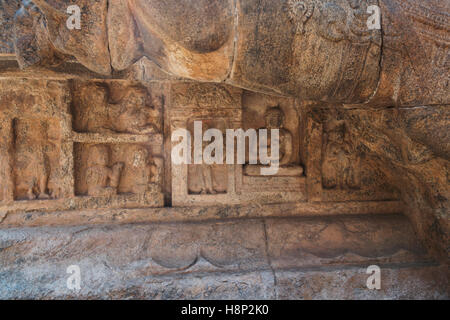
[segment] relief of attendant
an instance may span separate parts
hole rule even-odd
[[[40,199],[41,200],[50,198],[48,191],[48,184],[50,168],[49,158],[45,151],[45,143],[42,138],[46,136],[45,125],[38,120],[33,121],[17,120],[14,122],[15,138],[15,166],[16,188],[20,193],[24,192],[28,200]]]
[[[86,180],[88,188],[88,195],[93,196],[111,196],[117,194],[117,189],[119,185],[121,173],[125,164],[118,162],[111,167],[109,166],[110,158],[110,151],[107,145],[96,145],[91,147],[89,151],[88,162],[89,166],[86,171]]]
[[[120,188],[125,192],[130,192],[134,194],[144,194],[149,191],[158,190],[162,180],[161,164],[157,163],[157,159],[153,157],[147,149],[141,146],[133,146],[127,149],[127,157],[126,162],[127,164],[122,174],[123,180],[123,186]]]
[[[344,121],[334,121],[326,128],[326,144],[322,166],[322,180],[324,188],[329,189],[340,188],[338,189],[355,188],[353,189],[359,188],[359,157],[355,155],[355,154],[352,144],[346,140],[346,129]]]

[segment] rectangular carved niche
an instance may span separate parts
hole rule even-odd
[[[188,165],[188,194],[193,195],[205,195],[226,194],[228,191],[228,168],[225,162],[225,156],[223,160],[224,164],[199,164],[201,165],[194,164]],[[209,119],[195,119],[202,121],[202,128],[203,132],[211,128],[216,128],[225,133],[226,123],[223,119],[219,120]],[[194,145],[193,136],[194,138],[194,120],[188,122],[188,129],[191,134],[191,145]],[[202,147],[205,148],[209,143],[204,141]],[[192,152],[192,160],[194,156]]]
[[[183,83],[174,85],[172,89],[172,99],[169,113],[171,133],[178,129],[185,129],[189,131],[192,139],[191,143],[193,147],[194,131],[194,121],[202,122],[202,133],[209,129],[218,129],[225,133],[227,129],[236,129],[241,128],[242,111],[241,104],[241,96],[242,90],[223,85]],[[204,164],[192,164],[172,165],[172,205],[202,205],[237,204],[242,201],[236,192],[235,181],[238,170],[237,165],[217,164],[208,165]],[[202,147],[202,152],[209,143],[203,142]],[[170,144],[173,148],[175,143]]]
[[[51,210],[58,207],[63,199],[73,196],[72,175],[72,149],[70,139],[70,116],[68,112],[70,100],[69,89],[64,81],[51,81],[16,79],[2,83],[2,91],[0,98],[0,208],[8,210],[36,210],[43,207]],[[41,92],[40,88],[46,88],[45,92]]]
[[[163,158],[163,112],[164,90],[161,86],[153,85],[146,87],[132,82],[114,81],[89,81],[87,82],[76,82],[74,86],[74,101],[72,105],[74,138],[75,194],[88,207],[120,207],[163,206],[164,163]]]
[[[248,163],[242,167],[242,174],[238,174],[237,187],[238,192],[242,194],[241,197],[261,203],[268,202],[283,202],[306,201],[306,179],[304,175],[304,168],[301,155],[301,146],[303,142],[303,120],[295,103],[294,99],[285,98],[244,91],[243,98],[243,130],[254,129],[258,131],[265,128],[268,133],[268,153],[271,149],[270,136],[271,129],[279,129],[279,150],[280,164],[277,173],[272,175],[262,175],[261,171],[263,167],[258,160],[258,165]]]
[[[311,200],[316,201],[360,201],[393,200],[398,199],[398,194],[386,184],[386,178],[382,172],[371,159],[364,153],[364,149],[358,142],[358,138],[345,118],[336,108],[328,107],[322,107],[307,115],[309,141],[307,145],[308,153],[308,190]]]
[[[163,162],[161,157],[157,155],[157,150],[153,150],[151,145],[141,144],[117,144],[99,143],[95,144],[78,143],[74,144],[75,167],[75,196],[88,198],[93,202],[98,201],[115,206],[132,207],[140,205],[159,205],[162,200],[162,193],[161,189],[163,170]]]
[[[73,101],[73,125],[74,131],[79,133],[147,135],[162,134],[162,113],[163,95],[160,89],[155,86],[148,88],[132,82],[91,81],[89,82],[76,82],[74,86]]]
[[[49,211],[81,209],[145,207],[162,207],[164,202],[162,189],[164,185],[163,140],[163,128],[162,113],[164,97],[164,88],[156,83],[145,87],[126,81],[78,81],[70,82],[19,79],[3,82],[0,96],[0,211]]]
[[[174,205],[207,205],[226,204],[271,203],[306,201],[305,189],[306,185],[300,153],[300,146],[302,142],[303,124],[295,105],[294,100],[247,92],[239,89],[221,85],[207,84],[195,84],[185,83],[172,86],[170,117],[171,132],[180,129],[187,129],[191,136],[191,145],[194,150],[194,121],[201,121],[202,133],[209,129],[218,129],[223,133],[224,149],[224,163],[226,151],[226,130],[251,129],[279,129],[282,140],[281,151],[285,156],[277,174],[273,176],[264,176],[260,173],[262,166],[258,164],[237,164],[235,159],[235,164],[199,164],[172,165],[172,196]],[[209,145],[212,141],[202,142],[202,152]],[[250,140],[246,139],[246,152],[248,153]],[[179,143],[172,143],[172,147]],[[235,153],[237,142],[235,141]]]
[[[57,119],[42,119],[36,118],[27,119],[15,118],[12,124],[13,132],[14,170],[14,179],[15,183],[14,200],[36,200],[56,199],[61,197],[61,192],[62,176],[60,158],[61,160],[61,125]]]

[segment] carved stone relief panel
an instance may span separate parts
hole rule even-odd
[[[223,153],[223,164],[192,164],[188,166],[188,194],[195,194],[210,195],[219,194],[226,194],[228,190],[228,169],[225,163],[225,153]],[[209,129],[220,129],[224,134],[223,141],[225,141],[225,133],[227,128],[226,121],[222,120],[206,119],[195,119],[202,121],[202,130],[205,131]],[[194,145],[194,121],[188,121],[188,129],[191,134],[191,145]],[[203,141],[202,146],[204,151],[209,143]],[[194,157],[193,151],[191,156]]]
[[[132,207],[142,205],[156,206],[161,204],[162,194],[162,182],[163,162],[160,156],[155,155],[150,145],[141,144],[122,144],[100,143],[96,144],[76,143],[74,147],[75,152],[75,194],[80,197],[86,197],[96,201],[95,199],[102,201],[106,199],[113,201],[112,205],[116,206],[120,204],[125,207]]]
[[[179,83],[172,86],[171,96],[172,98],[170,110],[170,127],[172,133],[178,129],[184,129],[189,132],[191,140],[190,146],[194,146],[195,123],[201,126],[201,138],[203,141],[203,134],[209,129],[219,129],[224,135],[227,129],[241,129],[242,110],[241,103],[242,90],[227,86],[208,84]],[[222,164],[214,164],[196,163],[178,165],[172,164],[172,205],[203,205],[226,204],[240,204],[241,200],[236,193],[236,187],[235,183],[238,165],[225,164],[225,158]],[[202,154],[209,142],[199,141]],[[176,144],[172,143],[172,148]],[[223,145],[225,154],[225,145]],[[194,148],[189,151],[193,152]]]
[[[427,105],[448,104],[448,89],[450,66],[450,19],[449,15],[450,5],[448,1],[435,0],[423,1],[406,1],[396,0],[394,1],[380,1],[381,8],[383,13],[382,25],[383,33],[383,68],[380,80],[380,86],[376,97],[385,95],[386,89],[391,87],[393,100],[395,105],[410,106],[424,105],[425,100]]]
[[[359,190],[361,187],[361,156],[356,149],[354,143],[350,140],[348,128],[346,122],[342,120],[330,120],[325,123],[324,127],[322,145],[322,186],[326,189],[352,189]]]
[[[164,167],[163,154],[163,93],[158,86],[146,87],[127,82],[107,81],[109,82],[93,81],[91,82],[78,82],[74,84],[73,125],[75,132],[74,140],[75,174],[75,194],[85,201],[97,203],[104,203],[108,206],[123,207],[152,206],[163,206]]]
[[[307,144],[308,155],[307,168],[309,199],[313,201],[341,201],[390,200],[399,198],[397,191],[390,187],[383,172],[383,168],[378,167],[374,161],[366,154],[365,149],[358,141],[357,133],[352,128],[341,112],[334,108],[318,108],[314,106],[315,110],[307,113],[307,129],[309,137]]]
[[[24,118],[15,118],[12,125],[13,131],[14,169],[14,179],[15,183],[14,200],[36,200],[56,199],[61,196],[59,179],[61,178],[60,167],[61,133],[61,129],[59,121],[55,119],[47,120],[36,118],[22,119]]]
[[[6,207],[22,207],[26,209],[32,209],[44,202],[70,197],[73,193],[71,175],[66,173],[71,172],[72,164],[71,157],[70,126],[70,114],[68,113],[70,101],[70,92],[66,83],[57,81],[27,80],[5,80],[0,84],[4,90],[0,96],[1,113],[0,120],[0,147],[1,151],[0,162],[0,199]],[[42,86],[46,86],[49,90],[43,93],[38,90]]]
[[[274,97],[220,85],[183,83],[172,86],[172,101],[170,105],[170,120],[172,133],[179,129],[185,129],[189,132],[191,159],[191,164],[172,165],[172,193],[173,205],[200,205],[290,202],[306,200],[305,186],[306,182],[300,151],[303,138],[303,125],[293,99]],[[249,161],[250,140],[245,137],[245,162],[238,162],[237,146],[240,138],[234,136],[234,164],[226,164],[227,142],[227,129],[234,130],[235,135],[238,129],[244,133],[254,129],[257,145],[260,138],[259,129],[265,129],[269,132],[273,129],[278,129],[280,134],[280,148],[281,162],[278,170],[273,176],[261,175],[261,169],[270,167],[261,163],[260,159],[255,163]],[[223,147],[223,164],[194,163],[195,143],[199,145],[203,153],[212,141],[203,139],[203,134],[209,129],[217,129],[222,133]],[[195,125],[201,123],[201,142],[195,142]],[[268,134],[267,153],[271,155],[271,138]],[[180,141],[172,143],[173,148]]]
[[[377,87],[381,55],[381,30],[369,30],[366,23],[370,16],[367,10],[370,5],[379,5],[377,0],[356,1],[352,0],[289,0],[282,3],[270,0],[247,0],[239,5],[239,35],[235,63],[231,77],[233,83],[255,91],[287,94],[304,99],[332,102],[364,102],[370,99]]]
[[[161,133],[162,129],[162,97],[157,93],[149,91],[147,88],[137,85],[133,85],[110,82],[89,82],[75,84],[74,105],[74,131],[82,133],[125,134],[147,135]]]
[[[163,113],[164,89],[159,85],[138,86],[133,83],[113,81],[75,81],[11,80],[1,82],[3,90],[0,96],[0,187],[0,210],[8,212],[13,211],[92,209],[104,207],[118,208],[163,206],[164,169],[163,130]]]
[[[256,129],[261,140],[260,129],[266,129],[268,137],[267,146],[268,155],[272,152],[270,129],[279,129],[279,166],[277,172],[272,175],[263,175],[260,169],[267,166],[262,165],[260,160],[257,165],[249,163],[248,154],[242,173],[238,177],[237,189],[243,198],[248,198],[260,202],[279,202],[302,201],[306,200],[305,185],[306,181],[300,149],[304,139],[303,120],[297,109],[294,99],[290,99],[244,91],[243,98],[243,130]],[[258,146],[258,158],[259,154],[261,146]]]

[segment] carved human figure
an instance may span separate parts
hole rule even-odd
[[[204,161],[200,164],[193,164],[189,166],[189,191],[192,193],[206,195],[213,195],[226,192],[227,188],[227,181],[223,178],[224,164],[206,164]],[[202,121],[202,127],[204,132],[210,129],[218,129],[225,134],[224,125],[221,121]],[[202,153],[205,149],[212,142],[202,140]],[[211,156],[215,157],[214,150]],[[225,157],[225,153],[222,155]],[[225,158],[223,160],[225,163]]]
[[[153,187],[156,191],[160,192],[162,188],[163,176],[163,159],[159,157],[153,157],[151,161],[150,162],[151,174],[150,179],[151,187]]]
[[[76,103],[77,107],[75,111],[77,130],[94,133],[120,133],[143,134],[152,134],[160,131],[160,127],[158,119],[160,118],[158,101],[150,96],[145,88],[136,87],[126,88],[125,94],[115,103],[110,103],[109,91],[107,87],[99,85],[82,86],[78,91]]]
[[[268,108],[264,116],[265,120],[265,128],[261,129],[267,129],[268,133],[268,139],[267,144],[268,154],[271,154],[271,148],[272,140],[270,134],[272,129],[279,129],[279,165],[284,166],[290,164],[291,162],[293,151],[293,139],[292,135],[288,130],[284,128],[285,122],[285,117],[284,113],[279,106]]]
[[[200,170],[200,177],[199,175],[201,189],[200,190],[200,194],[217,194],[217,191],[214,189],[213,178],[214,180],[213,165],[203,163],[202,164],[198,166]],[[202,145],[202,150],[205,150],[209,143],[208,142],[203,140]],[[205,131],[209,129],[210,129],[209,125],[206,123],[203,124]]]
[[[201,178],[200,176],[201,183],[201,187],[200,194],[214,194],[218,193],[214,190],[213,183],[213,178],[212,165],[210,165],[202,164],[201,166],[200,164],[201,170]]]
[[[104,86],[94,85],[88,86],[86,85],[77,90],[78,95],[76,96],[75,103],[78,106],[75,109],[75,118],[76,130],[79,130],[83,132],[99,133],[110,132],[108,114],[108,95],[107,90]]]
[[[49,165],[49,169],[48,190],[52,199],[56,199],[62,197],[62,191],[61,187],[60,180],[61,173],[59,164],[61,147],[61,129],[58,123],[53,122],[49,124],[47,130],[47,139],[45,147],[45,151],[48,157],[50,166]]]
[[[152,108],[149,104],[148,91],[143,88],[130,88],[118,104],[110,104],[108,108],[109,112],[109,122],[113,130],[117,132],[139,134],[151,134],[159,131],[158,130],[155,119],[157,117],[156,110],[152,110]]]
[[[322,178],[323,186],[327,189],[332,189],[337,188],[341,189],[352,188],[356,189],[360,187],[359,174],[359,157],[356,155],[352,145],[346,138],[346,130],[345,121],[332,121],[327,124],[325,136],[325,146],[322,165]]]
[[[144,194],[152,189],[155,185],[160,184],[159,169],[154,158],[150,156],[149,152],[146,148],[142,147],[137,147],[130,151],[128,155],[127,163],[128,163],[126,170],[128,175],[132,176],[132,183],[130,187],[130,191],[135,194]]]
[[[109,196],[117,194],[117,188],[119,184],[122,170],[123,170],[124,164],[120,162],[116,163],[111,167],[109,166],[110,158],[110,150],[108,146],[104,145],[94,145],[89,149],[88,164],[89,166],[86,171],[86,180],[88,188],[88,195],[93,196]]]
[[[37,199],[49,199],[48,188],[48,183],[50,171],[50,165],[48,156],[45,151],[46,145],[45,136],[46,138],[46,129],[43,122],[36,120],[14,120],[15,146],[15,165],[16,187],[19,190],[24,190],[26,194],[27,199],[32,200]]]

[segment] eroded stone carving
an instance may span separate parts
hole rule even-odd
[[[267,153],[271,155],[271,129],[279,129],[279,149],[280,163],[277,172],[271,175],[265,176],[261,174],[262,164],[250,164],[248,159],[242,169],[242,173],[238,176],[237,185],[238,192],[250,198],[255,197],[256,201],[275,201],[279,202],[302,201],[305,197],[305,179],[302,159],[306,154],[303,150],[304,132],[302,128],[305,119],[300,114],[294,100],[280,97],[257,94],[246,90],[243,94],[243,118],[242,122],[244,130],[255,129],[266,129],[268,134]],[[260,133],[259,140],[262,137]]]
[[[145,87],[124,87],[116,86],[112,88],[107,84],[101,83],[92,85],[81,84],[76,92],[75,109],[75,129],[81,132],[94,133],[117,133],[148,134],[161,133],[161,104],[160,97],[152,96]]]
[[[131,205],[135,203],[141,203],[141,205],[148,205],[154,201],[159,200],[162,194],[163,176],[163,171],[164,165],[162,159],[153,151],[151,146],[143,144],[105,143],[92,145],[78,142],[75,146],[75,193],[79,196],[90,196],[94,197],[123,199],[125,207],[127,202]]]
[[[136,194],[144,194],[154,192],[161,192],[161,188],[163,181],[163,166],[162,159],[151,155],[148,149],[143,146],[135,145],[131,145],[126,150],[127,157],[126,162],[127,164],[123,172],[123,180],[121,188],[121,192],[130,192]]]
[[[87,81],[76,81],[69,85],[69,81],[47,80],[8,79],[0,81],[2,89],[0,96],[1,111],[0,116],[1,148],[0,165],[0,211],[11,212],[44,210],[52,211],[82,208],[156,206],[163,206],[164,170],[162,128],[162,100],[163,90],[157,85],[149,85],[149,89],[130,83]],[[155,105],[149,102],[150,91],[154,93]],[[119,110],[114,118],[109,114],[113,108]],[[45,93],[39,90],[45,86]],[[79,98],[85,92],[84,99]]]
[[[88,189],[88,195],[93,196],[111,196],[117,194],[117,189],[119,185],[121,172],[123,170],[124,164],[120,162],[110,165],[110,150],[108,146],[104,145],[94,145],[89,148],[88,167],[86,170],[86,181]]]
[[[293,140],[292,135],[289,131],[284,128],[285,122],[285,116],[282,110],[278,107],[272,107],[267,109],[264,116],[266,124],[264,128],[269,131],[274,129],[279,131],[279,142],[280,146],[279,157],[279,162],[280,166],[286,165],[291,163],[292,156],[293,150]],[[268,152],[271,153],[272,145],[271,140],[271,136],[268,139]]]
[[[190,194],[212,195],[222,193],[226,193],[228,188],[228,171],[225,162],[225,154],[224,152],[223,164],[207,164],[205,163],[196,165],[196,164],[189,165],[188,170],[188,190]],[[203,132],[209,129],[218,129],[225,133],[225,123],[221,121],[207,119],[202,121]],[[191,138],[194,137],[193,122],[188,123],[191,134]],[[203,140],[202,147],[202,152],[204,152],[205,148],[210,144]]]
[[[284,128],[285,124],[285,115],[283,111],[279,106],[268,107],[264,114],[265,126],[258,130],[267,130],[267,154],[272,155],[272,143],[271,130],[278,130],[279,138],[279,165],[278,172],[274,175],[283,176],[301,176],[303,172],[303,168],[300,166],[293,165],[294,151],[294,142],[292,133],[288,130]],[[245,174],[250,175],[261,175],[260,171],[261,167],[260,165],[247,165],[245,169]]]
[[[173,86],[171,95],[173,99],[171,103],[170,116],[171,132],[183,128],[191,132],[191,138],[194,139],[194,121],[201,121],[203,133],[209,128],[221,130],[224,135],[227,129],[238,129],[241,125],[242,117],[241,98],[242,90],[227,86],[208,84],[203,85],[192,83],[183,84],[181,83]],[[194,205],[198,204],[209,205],[217,203],[240,203],[239,198],[236,194],[236,166],[224,164],[207,164],[203,162],[200,164],[172,165],[172,195],[173,203]],[[209,143],[202,142],[202,152]],[[224,160],[226,152],[223,152]]]
[[[114,213],[114,220],[128,213],[124,208],[164,207],[163,197],[176,208],[158,214],[177,213],[177,219],[201,218],[203,208],[181,209],[176,206],[214,206],[277,203],[270,210],[289,215],[296,214],[297,205],[304,205],[303,213],[314,208],[322,214],[334,206],[360,204],[376,200],[384,204],[401,196],[408,209],[395,207],[395,214],[404,210],[430,250],[448,259],[449,213],[449,138],[448,133],[449,3],[441,0],[301,0],[185,1],[117,0],[79,1],[83,8],[83,30],[76,32],[67,31],[65,8],[70,1],[37,0],[20,2],[14,0],[0,7],[0,30],[15,30],[11,37],[0,36],[0,52],[10,54],[12,42],[20,67],[51,68],[32,72],[6,67],[0,81],[0,225],[9,212],[88,210],[100,208],[118,208],[125,211]],[[204,121],[205,128],[278,128],[281,135],[281,166],[277,175],[262,177],[258,165],[199,165],[171,166],[169,134],[178,128],[188,128],[196,120]],[[358,239],[373,243],[364,233],[380,235],[373,224],[364,225],[364,232],[360,232],[360,222],[347,224],[333,219],[333,223],[307,223],[303,220],[288,233],[293,222],[266,224],[264,240],[280,244],[267,249],[277,267],[309,266],[304,261],[320,264],[331,257],[341,261],[366,262],[350,255],[372,256],[385,255],[387,263],[395,250],[409,247],[396,232],[395,241],[386,245],[385,237],[377,237],[374,245],[349,251],[354,244],[345,240],[358,233]],[[151,266],[162,272],[187,272],[198,263],[216,271],[239,260],[235,256],[224,263],[220,256],[200,246],[193,245],[151,255]],[[382,15],[382,30],[367,30],[368,5],[379,5]],[[145,63],[152,63],[159,73],[146,74]],[[226,218],[227,214],[220,206],[215,217]],[[222,84],[194,83],[180,77]],[[249,214],[243,206],[233,217]],[[39,215],[34,215],[30,225],[39,225]],[[188,243],[192,239],[188,233],[179,243]],[[380,229],[391,230],[389,221]],[[53,81],[33,80],[49,76]],[[184,248],[192,250],[184,260]],[[68,62],[62,70],[53,67]],[[89,72],[74,61],[97,73]],[[297,264],[297,252],[303,255]],[[259,249],[268,244],[261,240]],[[21,7],[14,18],[11,13]],[[352,208],[348,213],[361,213]]]
[[[110,81],[79,81],[74,84],[72,111],[74,115],[73,122],[73,127],[75,131],[75,194],[81,196],[94,196],[106,199],[110,197],[121,206],[135,206],[139,205],[152,206],[156,203],[161,204],[162,190],[164,183],[163,142],[162,138],[163,126],[163,91],[158,85],[146,87],[134,83]],[[90,148],[99,151],[96,156],[89,152]],[[93,162],[97,165],[90,168]],[[90,157],[97,157],[97,161]]]
[[[360,187],[360,159],[351,141],[349,141],[349,134],[344,121],[335,120],[337,121],[331,121],[325,124],[324,133],[324,144],[322,164],[322,181],[324,188],[330,189],[337,188],[346,189],[344,188],[359,189]]]
[[[439,65],[427,61],[444,61],[448,47],[448,5],[437,0],[425,5],[419,0],[312,0],[279,2],[270,0],[245,0],[238,7],[234,1],[203,1],[214,19],[206,17],[200,3],[194,5],[187,1],[167,1],[163,4],[156,1],[116,1],[107,6],[105,0],[94,3],[83,0],[84,15],[89,22],[80,32],[72,33],[65,26],[64,3],[56,3],[44,0],[35,0],[21,10],[36,11],[32,28],[17,21],[18,36],[15,40],[16,44],[26,38],[34,39],[36,49],[31,54],[38,57],[28,60],[48,66],[61,57],[67,61],[67,55],[73,55],[83,64],[97,72],[110,75],[111,63],[116,70],[124,70],[144,56],[174,75],[198,80],[227,81],[232,84],[268,93],[282,93],[306,99],[333,102],[362,103],[370,100],[387,106],[388,100],[411,102],[425,104],[446,99]],[[366,8],[376,4],[381,10],[385,42],[381,42],[381,30],[371,30],[366,26],[369,15]],[[436,55],[443,48],[440,60],[430,59],[421,42],[436,48]],[[401,77],[400,84],[392,79],[384,79],[384,72]],[[27,52],[17,49],[18,59],[26,58]],[[294,30],[288,30],[289,20],[294,22]],[[424,86],[428,89],[417,94],[417,89]],[[426,74],[426,84],[419,77]],[[45,25],[38,21],[49,21]]]
[[[320,13],[319,19],[320,19],[319,27],[318,31],[320,35],[329,40],[334,41],[341,41],[346,39],[352,42],[364,43],[372,41],[376,43],[380,41],[381,39],[379,30],[368,28],[368,21],[371,14],[367,11],[369,6],[374,5],[378,6],[378,0],[347,0],[343,1],[327,2],[323,1],[319,2],[318,10]]]
[[[319,201],[360,200],[371,199],[386,200],[398,198],[398,190],[387,183],[388,175],[385,169],[371,156],[367,147],[361,144],[359,138],[360,132],[350,124],[346,111],[341,110],[333,106],[322,107],[314,106],[307,106],[312,110],[306,114],[308,138],[306,145],[306,152],[310,155],[306,163],[308,191],[311,198]]]
[[[148,94],[146,90],[142,88],[133,88],[128,90],[117,106],[110,111],[110,118],[113,119],[114,129],[119,132],[122,132],[138,134],[150,134],[158,132],[157,123],[151,123],[149,116],[149,110],[145,110],[148,106],[147,99]],[[155,118],[152,122],[156,122]]]
[[[51,169],[48,148],[59,148],[54,142],[47,138],[48,134],[48,124],[37,119],[27,120],[15,119],[13,123],[14,133],[15,165],[16,199],[24,199],[33,200],[37,198],[42,200],[50,198],[48,190],[48,184]]]
[[[314,0],[289,0],[287,1],[289,12],[289,14],[292,21],[297,24],[297,32],[303,33],[305,32],[304,28],[306,23],[311,17],[313,13],[316,4]]]
[[[65,197],[70,193],[70,177],[64,175],[63,170],[67,170],[70,165],[70,145],[64,138],[68,131],[69,116],[66,109],[67,105],[68,91],[64,84],[52,81],[36,81],[16,80],[2,83],[3,90],[0,96],[3,107],[0,117],[2,138],[1,142],[2,155],[0,165],[2,174],[0,175],[3,188],[1,199],[7,203],[22,200],[53,200]],[[40,95],[35,89],[41,85],[48,86],[48,94]],[[30,203],[24,205],[34,206]],[[26,91],[21,92],[22,88]]]
[[[362,42],[373,41],[380,36],[379,32],[375,32],[367,27],[367,22],[370,16],[367,9],[371,6],[379,4],[377,0],[368,1],[354,0],[332,1],[310,0],[290,0],[287,2],[290,19],[297,25],[297,31],[301,34],[305,34],[305,24],[310,20],[314,13],[319,21],[318,27],[318,31],[321,36],[332,41],[341,41],[345,39],[362,43]]]

